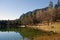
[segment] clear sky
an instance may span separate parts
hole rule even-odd
[[[0,20],[6,20],[11,19],[9,20],[17,19],[24,13],[28,12],[29,11],[34,11],[32,10],[43,8],[48,6],[49,2],[49,0],[0,0]],[[57,0],[52,0],[54,3],[55,5],[57,2]]]

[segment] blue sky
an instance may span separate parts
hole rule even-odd
[[[0,20],[8,20],[8,19],[12,20],[17,19],[24,13],[28,12],[29,11],[34,11],[32,10],[43,8],[48,6],[50,0],[0,0]],[[57,2],[57,0],[52,0],[54,3],[55,5]]]

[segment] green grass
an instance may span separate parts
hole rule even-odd
[[[57,33],[60,33],[60,22],[56,22],[52,24],[54,25],[54,28],[51,29],[54,30],[55,32],[57,32],[57,33],[54,33],[54,32],[47,32],[47,31],[44,31],[39,29],[29,28],[29,27],[24,27],[24,28],[23,27],[20,27],[20,28],[4,28],[4,29],[2,28],[2,29],[0,29],[0,31],[14,31],[20,33],[22,35],[22,37],[27,37],[27,38],[30,38],[33,39],[35,37],[36,38],[36,37],[42,37],[43,38],[44,37],[45,38],[46,37],[47,38],[47,37],[52,37],[53,36],[54,37],[54,35],[56,35],[57,34],[57,35],[60,35],[60,34],[57,34]],[[60,37],[60,36],[57,36]],[[46,37],[46,36],[48,36]],[[49,38],[48,39],[49,39]]]
[[[36,29],[30,28],[20,28],[19,31],[22,36],[23,34],[23,37],[31,37],[42,36],[47,35],[51,35],[56,34],[52,32],[48,32]]]
[[[19,27],[21,28],[12,28],[0,29],[0,31],[13,31],[18,32],[24,37],[34,37],[47,35],[53,35],[55,33],[51,32],[48,32],[37,29],[25,27],[26,28]]]

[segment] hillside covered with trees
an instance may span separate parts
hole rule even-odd
[[[21,25],[31,25],[40,23],[45,22],[49,23],[52,22],[60,21],[60,2],[56,2],[58,3],[53,7],[53,2],[51,0],[49,6],[44,8],[38,9],[31,11],[28,12],[21,15],[19,19],[18,19]]]

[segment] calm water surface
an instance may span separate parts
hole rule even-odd
[[[17,32],[8,31],[10,32],[7,31],[5,32],[0,31],[0,40],[23,40],[23,38],[21,34]],[[26,38],[24,38],[24,40],[29,40]]]
[[[6,31],[7,32],[1,32],[0,30],[0,40],[22,40],[22,36],[18,33],[14,32],[10,32]]]
[[[24,30],[26,29],[21,28],[23,29],[19,28],[0,28],[0,40],[29,40],[29,38],[24,35],[26,34]],[[22,30],[23,30],[23,31],[22,32]]]
[[[45,34],[44,32],[36,29],[30,28],[24,27],[26,28],[0,28],[0,40],[33,40],[35,38],[33,37],[41,36]]]
[[[11,31],[7,32],[9,31],[4,32],[0,31],[0,40],[29,40],[27,38],[23,38],[21,34],[17,32]]]

